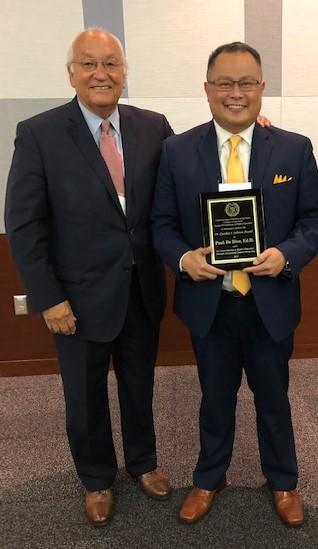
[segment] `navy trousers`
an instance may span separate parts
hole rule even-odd
[[[270,488],[274,490],[291,490],[296,487],[298,476],[293,430],[288,396],[289,374],[288,363],[293,347],[293,336],[278,342],[274,341],[266,330],[258,313],[252,294],[241,298],[232,296],[222,292],[216,318],[207,336],[203,338],[191,337],[197,361],[202,397],[200,412],[200,453],[193,477],[193,484],[204,489],[213,490],[225,475],[231,460],[235,429],[235,413],[238,393],[244,368],[249,386],[253,393],[257,420],[257,431],[262,470]]]
[[[93,491],[110,488],[117,473],[117,463],[113,440],[107,388],[107,375],[111,358],[117,379],[126,470],[134,477],[156,468],[156,450],[152,408],[154,369],[158,345],[159,327],[152,324],[143,305],[137,275],[133,273],[130,296],[126,319],[122,329],[114,341],[104,343],[82,340],[75,336],[55,336],[63,384],[66,408],[66,428],[71,451],[78,475],[87,490]]]

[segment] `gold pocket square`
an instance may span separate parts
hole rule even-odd
[[[290,182],[293,178],[286,175],[278,175],[276,174],[273,181],[273,184],[277,184]]]

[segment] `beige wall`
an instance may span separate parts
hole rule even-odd
[[[308,135],[318,153],[318,102],[317,33],[318,4],[313,0],[241,0],[122,0],[122,21],[111,21],[111,10],[105,14],[105,0],[45,0],[0,0],[0,120],[0,233],[4,231],[2,219],[5,184],[12,151],[16,122],[66,100],[74,94],[67,81],[65,66],[66,51],[72,36],[89,24],[105,25],[109,21],[108,27],[122,28],[129,65],[129,76],[125,102],[165,113],[177,133],[207,120],[210,116],[203,89],[206,62],[209,52],[222,42],[255,38],[255,42],[265,61],[265,81],[268,75],[268,88],[265,94],[262,111],[271,118],[273,124]],[[121,0],[107,0],[107,8],[116,3]],[[281,92],[273,96],[273,89]]]

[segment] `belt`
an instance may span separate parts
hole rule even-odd
[[[251,289],[244,295],[242,294],[238,291],[237,290],[229,291],[222,289],[222,296],[224,297],[243,298],[251,297],[252,293]]]

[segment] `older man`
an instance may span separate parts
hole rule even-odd
[[[300,319],[299,273],[318,251],[318,174],[310,141],[305,137],[275,128],[261,128],[255,124],[260,109],[264,84],[260,57],[257,51],[243,43],[236,42],[218,47],[209,58],[205,88],[213,117],[212,121],[167,139],[164,144],[153,211],[155,249],[176,273],[175,311],[190,331],[197,361],[202,393],[200,416],[200,432],[201,450],[193,477],[193,485],[180,510],[180,520],[190,523],[197,521],[209,511],[217,492],[226,486],[226,473],[231,459],[234,435],[236,399],[244,367],[249,385],[254,394],[261,464],[279,516],[289,527],[303,524],[303,506],[296,488],[298,475],[288,393],[288,363],[293,347],[293,333]],[[252,266],[227,272],[218,264],[211,265],[211,247],[203,247],[199,200],[199,193],[218,192],[220,183],[252,183],[252,188],[262,188],[267,239],[267,248],[255,258]]]
[[[153,384],[160,323],[165,305],[165,288],[163,266],[153,250],[149,222],[154,185],[162,142],[172,131],[165,117],[153,112],[118,104],[126,79],[126,62],[122,47],[117,38],[104,30],[95,28],[81,32],[72,44],[67,65],[70,82],[77,96],[69,103],[18,124],[14,156],[9,176],[6,203],[6,227],[13,256],[23,279],[33,310],[42,314],[49,329],[55,337],[65,394],[67,435],[78,474],[86,490],[85,507],[89,521],[96,526],[103,526],[114,511],[111,486],[118,471],[112,435],[107,392],[107,373],[111,357],[117,378],[126,469],[139,483],[145,494],[157,499],[167,499],[170,493],[170,485],[157,465],[152,408]]]

